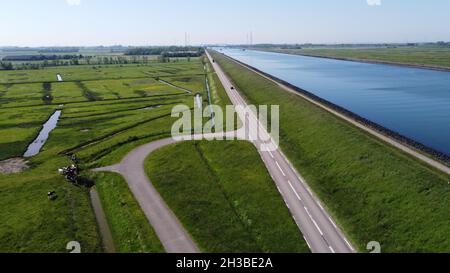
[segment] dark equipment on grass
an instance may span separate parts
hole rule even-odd
[[[55,191],[51,191],[47,193],[47,196],[49,200],[54,201],[57,197],[56,193]]]
[[[75,183],[77,182],[78,172],[78,167],[74,165],[70,165],[72,166],[65,167],[61,169],[59,169],[59,173],[62,175],[64,175],[66,179],[73,183]]]

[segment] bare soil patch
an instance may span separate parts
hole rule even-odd
[[[22,158],[11,158],[13,159],[3,160],[5,161],[0,161],[0,173],[3,174],[8,174],[19,173],[29,168],[28,163],[29,162]]]

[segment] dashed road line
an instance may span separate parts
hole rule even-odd
[[[291,188],[299,201],[302,201],[301,197],[299,195],[289,180],[288,179],[288,183]]]
[[[330,251],[333,253],[335,253],[335,251],[330,245],[329,247]]]
[[[276,164],[278,168],[281,172],[283,176],[287,176],[286,175],[283,171],[281,167],[277,161],[275,161]]]
[[[312,221],[315,226],[319,232],[322,236],[324,235],[322,231],[315,220],[311,218]]]

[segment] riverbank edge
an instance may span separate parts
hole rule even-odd
[[[373,64],[390,65],[390,66],[405,67],[430,70],[444,72],[450,72],[450,67],[437,66],[429,65],[425,65],[410,63],[395,62],[391,61],[387,61],[368,59],[351,58],[341,57],[337,57],[327,56],[315,54],[295,53],[289,53],[276,50],[272,50],[250,49],[256,51],[276,53],[289,55],[320,58],[326,59],[346,61],[353,62]]]
[[[400,133],[394,131],[369,120],[357,114],[309,92],[274,76],[242,62],[220,52],[214,51],[233,61],[270,79],[276,83],[284,86],[295,91],[319,104],[329,108],[348,118],[353,120],[368,128],[373,130],[405,146],[442,164],[447,167],[450,167],[450,156],[400,134]],[[436,167],[424,162],[432,167],[437,169]]]

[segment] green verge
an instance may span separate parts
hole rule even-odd
[[[448,183],[450,177],[427,166],[322,109],[294,94],[287,92],[276,84],[241,66],[219,54],[214,52],[214,58],[229,75],[249,102],[256,105],[280,105],[281,148],[313,189],[324,202],[330,211],[360,251],[364,250],[367,243],[371,241],[381,242],[382,252],[450,252],[450,187]]]
[[[33,169],[24,173],[7,176],[0,174],[0,206],[4,209],[0,209],[0,252],[21,252],[32,253],[67,252],[66,245],[72,241],[78,241],[81,245],[81,252],[86,253],[102,252],[101,242],[98,236],[95,218],[90,208],[91,207],[87,189],[83,187],[76,187],[63,180],[55,171],[55,166],[63,166],[69,163],[63,158],[55,157],[47,160],[39,169]],[[47,191],[56,191],[58,198],[54,201],[48,201],[47,196]]]
[[[274,184],[257,153],[256,149],[248,142],[209,142],[205,141],[182,143],[168,146],[157,151],[150,156],[146,163],[146,171],[156,188],[204,252],[225,252],[242,253],[309,252],[308,248]]]
[[[175,119],[169,116],[173,105],[182,104],[194,107],[194,98],[155,81],[155,76],[168,76],[189,81],[189,85],[204,85],[203,66],[200,60],[195,61],[164,64],[155,63],[147,66],[112,66],[97,68],[86,66],[26,71],[0,71],[0,82],[9,82],[0,86],[0,160],[20,156],[39,132],[43,124],[60,104],[64,104],[62,115],[56,129],[52,131],[48,140],[38,155],[28,159],[30,168],[21,173],[8,175],[0,174],[0,205],[4,208],[0,212],[0,252],[68,252],[66,246],[69,241],[80,241],[83,253],[102,252],[102,246],[87,188],[70,184],[58,173],[58,169],[71,163],[63,153],[70,150],[76,154],[84,177],[89,177],[91,168],[115,164],[137,146],[147,142],[166,137]],[[117,225],[110,228],[120,235],[118,251],[158,252],[158,245],[150,243],[151,236],[147,227],[133,225],[140,222],[140,208],[128,202],[122,211],[127,211],[130,219],[127,223],[109,221]],[[122,189],[115,177],[111,185],[99,178],[98,184],[105,184],[109,195],[103,199],[109,204],[114,203],[111,196],[120,198],[117,203],[127,199],[128,192],[120,192],[124,196],[111,194]],[[74,82],[83,81],[101,96],[99,101],[89,101],[83,96],[82,91]],[[53,105],[46,105],[42,100],[43,82],[52,82]],[[58,197],[54,202],[47,199],[47,191],[55,191]],[[65,83],[54,82],[56,73],[62,73]],[[145,91],[145,97],[136,96],[135,90]],[[116,212],[118,208],[111,205],[104,209]],[[129,234],[131,242],[128,247],[124,241]],[[161,106],[158,108],[144,109],[152,106]]]
[[[114,243],[117,252],[124,253],[163,253],[164,249],[142,210],[137,202],[134,198],[125,181],[120,175],[111,173],[96,173],[91,176],[96,182],[96,187],[99,193],[101,200],[113,238]]]

